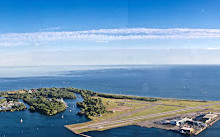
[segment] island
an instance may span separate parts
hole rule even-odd
[[[184,134],[188,134],[197,135],[220,119],[220,101],[187,100],[185,99],[160,98],[123,95],[100,93],[88,90],[74,88],[70,87],[66,88],[52,88],[24,89],[17,91],[12,91],[0,92],[1,104],[7,101],[13,101],[21,99],[30,106],[29,111],[38,112],[47,115],[54,115],[66,110],[67,105],[62,99],[76,99],[75,94],[79,94],[84,98],[83,102],[77,102],[77,106],[81,110],[76,114],[87,117],[90,121],[83,123],[65,125],[66,128],[78,135],[87,136],[85,132],[94,131],[101,131],[124,126],[133,125],[150,128],[157,128],[175,131]]]
[[[30,106],[29,110],[32,112],[38,112],[42,114],[49,115],[54,115],[63,111],[66,110],[67,106],[63,99],[76,99],[76,97],[73,92],[67,91],[67,89],[65,88],[40,88],[36,89],[28,89],[30,90],[23,89],[18,91],[14,91],[0,92],[0,96],[3,97],[4,97],[5,100],[16,100],[21,99]],[[22,106],[26,106],[22,103],[21,102]],[[25,109],[21,109],[19,110],[23,110]]]

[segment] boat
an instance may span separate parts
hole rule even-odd
[[[23,123],[23,119],[21,119],[20,122]]]
[[[182,134],[186,133],[182,130],[179,132]]]
[[[62,118],[64,118],[64,115],[62,113]]]
[[[72,111],[71,109],[70,112]]]

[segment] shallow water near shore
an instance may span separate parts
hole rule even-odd
[[[220,94],[220,66],[88,66],[67,66],[65,67],[42,67],[38,69],[35,67],[25,67],[17,69],[12,67],[0,68],[1,72],[0,79],[0,90],[4,91],[9,90],[26,89],[44,87],[73,87],[97,91],[97,92],[108,93],[132,95],[157,97],[189,99],[208,100],[219,100]],[[75,100],[65,100],[70,107],[65,111],[54,116],[47,116],[36,113],[31,113],[27,110],[19,112],[7,113],[0,113],[0,137],[15,137],[49,137],[47,136],[59,137],[63,136],[67,137],[78,136],[63,127],[64,125],[85,122],[89,120],[82,116],[75,115],[79,110],[76,106],[76,102],[84,100],[80,96]],[[99,132],[91,132],[85,133],[97,137],[102,137],[106,136],[115,137],[124,137],[122,136],[133,137],[135,136],[140,137],[144,136],[155,137],[160,136],[179,137],[186,136],[175,132],[152,128],[149,129],[136,126],[127,126]],[[220,137],[220,122],[216,122],[212,127],[202,132],[198,137]],[[20,119],[23,119],[24,123],[20,123]],[[64,117],[62,120],[62,113]]]

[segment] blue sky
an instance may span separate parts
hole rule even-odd
[[[218,0],[52,0],[0,0],[0,66],[20,66],[63,65],[98,65],[121,64],[219,64],[220,62],[218,54],[220,53],[220,1]]]

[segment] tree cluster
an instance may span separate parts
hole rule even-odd
[[[99,98],[92,98],[91,96],[87,95],[84,96],[84,101],[82,102],[77,102],[77,107],[81,108],[81,111],[77,114],[81,115],[85,115],[88,119],[89,118],[92,116],[97,116],[102,114],[106,112],[107,112],[106,109],[106,108],[103,104],[101,99]]]
[[[154,102],[159,100],[157,98],[143,97],[131,96],[119,95],[107,94],[97,93],[97,96],[106,98],[121,99],[129,99],[136,100],[145,101]]]
[[[42,96],[52,98],[57,98],[72,99],[76,99],[76,97],[74,93],[72,92],[70,92],[64,88],[60,89],[62,88],[41,88],[37,89],[37,92],[35,92],[31,93],[36,97]]]
[[[12,106],[12,110],[15,111],[20,111],[28,109],[27,108],[24,103],[19,104],[21,105],[16,105]]]
[[[66,105],[62,102],[57,100],[57,99],[54,98],[50,99],[42,97],[38,98],[33,98],[27,97],[23,99],[25,103],[26,103],[30,106],[29,110],[33,112],[38,112],[42,114],[50,115],[54,115],[65,110],[66,109]]]

